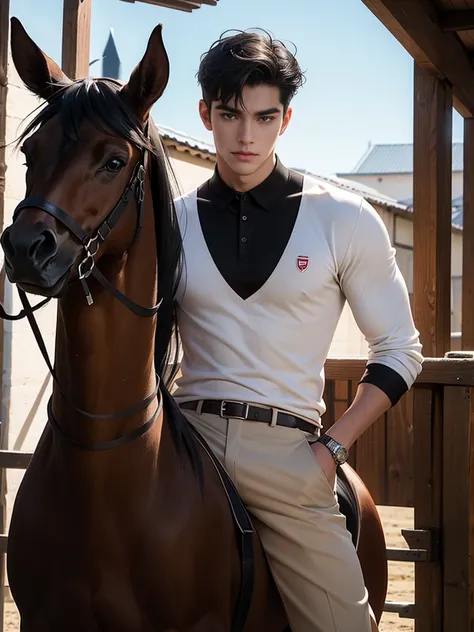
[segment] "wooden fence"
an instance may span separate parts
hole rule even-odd
[[[470,357],[462,358],[426,359],[423,371],[412,390],[404,396],[397,406],[388,412],[356,443],[351,455],[351,462],[370,490],[377,504],[414,507],[415,530],[407,534],[411,551],[396,558],[415,561],[415,602],[409,610],[415,619],[415,632],[472,632],[474,627],[474,360]],[[365,360],[331,359],[326,364],[326,400],[328,408],[324,421],[326,430],[350,404],[366,364]]]
[[[474,358],[445,358],[426,360],[423,371],[412,390],[404,396],[398,405],[384,415],[355,445],[351,453],[351,462],[370,490],[377,504],[414,507],[415,529],[404,533],[410,549],[388,549],[388,558],[415,562],[415,604],[388,604],[387,609],[415,619],[415,632],[474,632]],[[325,430],[347,409],[355,393],[358,381],[365,370],[366,360],[331,359],[326,362],[326,394],[327,412],[324,419]],[[0,450],[0,484],[1,490],[0,519],[5,531],[5,470],[11,468],[26,469],[32,454]],[[4,581],[4,568],[7,534],[0,536],[0,581]],[[0,599],[0,632],[3,628],[3,600]]]

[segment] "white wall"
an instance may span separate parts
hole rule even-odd
[[[402,201],[413,197],[413,174],[392,174],[374,175],[352,174],[350,175],[343,175],[344,179],[351,180],[370,187],[378,191],[382,194],[390,197],[398,201]],[[452,199],[462,195],[463,183],[463,173],[457,172],[452,175]]]
[[[46,403],[51,387],[48,372],[26,319],[15,323],[4,322],[4,342],[2,410],[2,417],[8,424],[8,449],[33,450],[42,431],[46,417]],[[39,101],[24,88],[10,60],[8,72],[7,121],[7,143],[11,143],[17,138],[23,118],[39,105]],[[11,223],[13,211],[19,201],[24,198],[25,189],[23,155],[10,145],[7,149],[6,189],[4,215],[4,228]],[[56,306],[54,302],[37,313],[37,319],[50,353],[53,354]],[[15,492],[23,475],[22,470],[8,470],[7,475],[8,494],[7,499],[8,514],[9,518]],[[5,305],[8,311],[16,313],[22,308],[15,289],[6,280],[5,297]]]
[[[204,160],[194,157],[187,153],[172,149],[169,150],[170,160],[179,183],[181,193],[186,193],[196,188],[212,176],[214,169],[214,163],[208,160]]]

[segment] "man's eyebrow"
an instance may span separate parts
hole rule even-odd
[[[219,110],[234,114],[242,114],[242,110],[232,107],[228,105],[221,104],[216,106],[216,109]],[[277,114],[281,111],[279,107],[275,107],[257,112],[255,116],[267,116],[273,114]]]

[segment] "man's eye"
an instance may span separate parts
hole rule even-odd
[[[125,163],[122,159],[115,157],[107,161],[105,165],[105,169],[110,172],[112,173],[116,173],[120,171],[125,165]]]

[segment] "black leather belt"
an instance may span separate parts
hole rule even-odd
[[[252,405],[247,403],[227,400],[203,400],[202,405],[201,412],[209,414],[217,415],[223,418],[230,418],[261,422],[271,424],[273,417],[273,410]],[[275,425],[292,428],[296,428],[309,433],[314,434],[320,429],[316,425],[289,413],[278,411],[276,415]],[[199,400],[195,400],[183,403],[179,407],[189,410],[198,410]]]

